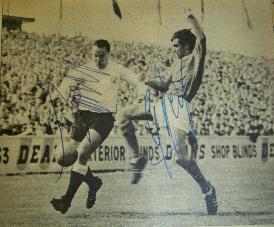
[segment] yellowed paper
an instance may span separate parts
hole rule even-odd
[[[272,0],[111,0],[2,0],[1,60],[0,153],[0,225],[7,226],[212,226],[267,225],[274,224],[274,198],[273,194],[274,146],[273,89],[274,61],[273,4]]]

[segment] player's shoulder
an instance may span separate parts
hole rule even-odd
[[[119,64],[115,62],[113,62],[112,68],[113,66],[113,71],[114,71],[118,74],[123,77],[124,76],[130,75],[134,75],[135,74],[134,71],[133,71],[130,69],[121,64]]]
[[[122,65],[119,64],[112,60],[109,60],[108,62],[107,69],[106,67],[107,71],[114,73],[114,72],[117,73],[121,72],[122,70]]]
[[[123,72],[128,70],[124,65],[116,63],[117,62],[111,61],[110,66],[118,71],[119,71]]]

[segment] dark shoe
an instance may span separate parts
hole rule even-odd
[[[101,179],[98,177],[91,177],[93,178],[88,181],[89,188],[88,197],[86,201],[86,208],[88,209],[92,208],[95,204],[96,200],[96,194],[99,189],[100,189],[103,184]]]
[[[55,210],[61,212],[63,214],[65,214],[68,210],[71,204],[63,197],[60,199],[55,199],[55,198],[51,200],[51,204],[52,204]]]
[[[137,184],[140,180],[142,176],[142,173],[141,173],[144,168],[145,168],[147,161],[145,157],[141,156],[142,157],[137,158],[135,162],[131,163],[133,172],[133,178],[131,182],[131,184]]]
[[[142,173],[140,172],[134,172],[132,180],[131,179],[131,184],[137,184],[140,180],[142,176]]]
[[[209,191],[208,193],[207,191],[205,198],[207,209],[208,215],[214,215],[216,214],[218,209],[218,205],[216,196],[216,192],[215,188],[211,185],[211,187]]]

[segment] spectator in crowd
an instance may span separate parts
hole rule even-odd
[[[7,30],[3,28],[2,33],[1,92],[0,97],[1,101],[0,110],[0,135],[47,134],[59,132],[57,127],[52,121],[51,114],[51,106],[47,103],[43,104],[48,90],[48,81],[58,85],[68,70],[68,64],[63,64],[65,60],[80,64],[90,60],[91,46],[92,40],[84,36],[68,37],[55,34],[47,35],[40,35],[17,30]],[[206,58],[203,82],[193,102],[192,109],[195,124],[198,135],[249,135],[253,141],[260,135],[274,135],[273,107],[274,103],[274,82],[273,77],[274,73],[273,60],[260,57],[250,57],[222,52],[209,51]],[[111,45],[113,45],[112,58],[119,63],[129,68],[141,77],[148,75],[153,75],[156,68],[160,70],[161,74],[165,74],[175,59],[172,51],[165,47],[142,43],[130,43],[118,41],[113,41]],[[119,93],[120,97],[119,107],[132,104],[136,96],[135,87],[125,81],[121,85]],[[59,107],[57,115],[63,126],[68,125],[63,113],[65,107]],[[147,133],[143,126],[137,124],[138,134],[143,135]],[[65,131],[70,131],[67,126]]]

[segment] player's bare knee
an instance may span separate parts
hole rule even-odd
[[[87,165],[86,164],[90,158],[90,156],[89,152],[81,152],[83,153],[79,153],[79,155],[78,160],[77,160],[79,164],[83,165]]]
[[[76,161],[78,156],[77,149],[79,142],[71,140],[68,142],[64,142],[58,145],[55,151],[55,157],[58,164],[65,167],[71,166]]]
[[[95,143],[97,144],[88,141],[84,141],[84,143],[79,146],[78,151],[79,158],[77,159],[82,160],[89,159],[90,155],[94,152],[95,152],[98,147],[101,144],[99,143]]]

